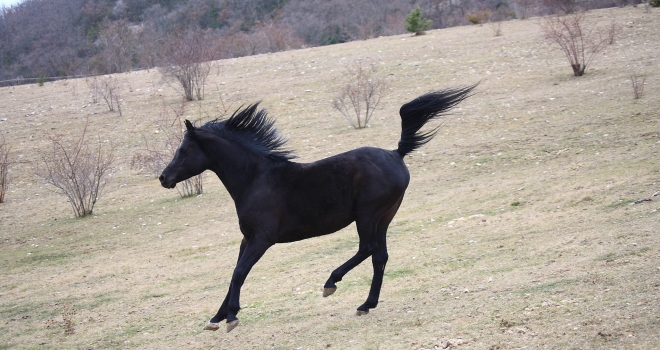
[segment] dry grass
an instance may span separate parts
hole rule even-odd
[[[202,197],[183,199],[161,187],[151,174],[137,174],[128,167],[133,151],[141,147],[142,135],[153,135],[151,121],[161,108],[162,99],[177,104],[178,94],[162,83],[156,70],[123,75],[132,91],[123,95],[123,118],[91,101],[84,81],[74,80],[1,89],[0,129],[11,143],[18,162],[6,203],[0,205],[0,313],[0,348],[222,348],[430,349],[451,346],[467,349],[554,348],[660,348],[660,242],[659,197],[652,197],[660,188],[660,93],[658,67],[660,29],[658,12],[628,7],[590,12],[605,24],[614,16],[623,26],[620,38],[598,57],[585,77],[572,78],[561,53],[539,41],[537,19],[507,22],[505,36],[493,37],[487,27],[472,26],[433,31],[418,37],[400,36],[216,62],[210,73],[205,100],[190,103],[189,118],[212,118],[228,106],[262,99],[302,161],[309,161],[364,145],[395,148],[399,133],[398,107],[408,100],[430,90],[482,81],[478,94],[461,105],[445,121],[438,138],[406,160],[413,177],[405,200],[389,231],[390,256],[379,307],[366,316],[354,317],[355,308],[367,297],[371,266],[366,262],[347,275],[333,296],[322,299],[320,290],[330,271],[355,253],[357,238],[353,226],[331,236],[273,247],[253,269],[243,289],[241,325],[229,334],[201,331],[224,297],[241,239],[232,201],[218,180],[209,176]],[[125,160],[109,193],[97,203],[94,216],[74,220],[67,202],[36,179],[30,166],[48,146],[46,132],[79,129],[89,117],[89,131],[118,144],[117,153]],[[368,57],[379,63],[379,71],[390,73],[392,90],[372,119],[370,128],[354,131],[329,104],[344,61]],[[627,66],[632,59],[648,68],[645,98],[632,100]],[[51,322],[66,322],[61,305],[70,305],[70,326],[48,327]],[[61,328],[76,329],[66,336]]]

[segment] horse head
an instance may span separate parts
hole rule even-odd
[[[209,164],[209,159],[203,151],[195,135],[196,129],[189,120],[185,120],[187,131],[172,160],[163,171],[159,178],[162,186],[166,188],[174,188],[177,183],[198,175],[207,169]]]

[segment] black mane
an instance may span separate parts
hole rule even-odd
[[[286,141],[278,132],[274,125],[274,120],[269,118],[265,109],[257,110],[259,102],[237,109],[229,119],[223,120],[218,119],[210,121],[199,127],[199,129],[214,133],[231,139],[241,143],[257,152],[265,155],[269,158],[276,161],[286,161],[295,158],[292,151],[284,148]]]

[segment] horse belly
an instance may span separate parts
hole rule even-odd
[[[348,197],[343,200],[331,197],[326,197],[304,203],[303,201],[294,205],[295,209],[293,209],[287,219],[283,220],[281,229],[283,233],[277,242],[291,242],[329,234],[340,230],[347,226],[354,221],[354,217],[352,208],[352,204]]]

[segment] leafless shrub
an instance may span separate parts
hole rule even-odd
[[[488,22],[488,24],[492,31],[494,36],[501,36],[502,34],[502,22],[500,21],[496,21],[498,22]]]
[[[98,76],[95,76],[91,77],[87,77],[85,78],[85,82],[87,85],[90,91],[92,100],[92,103],[99,103],[100,99],[100,90],[101,90],[99,78]]]
[[[603,50],[610,39],[607,35],[603,35],[606,31],[596,26],[594,22],[587,19],[583,11],[576,14],[548,16],[543,18],[541,22],[542,35],[544,39],[551,43],[559,45],[569,62],[573,70],[574,76],[583,76],[587,67],[598,53]]]
[[[638,73],[634,71],[632,72],[631,72],[629,76],[631,83],[633,91],[633,95],[634,99],[638,99],[642,97],[643,95],[644,89],[644,85],[646,80],[646,76],[642,74],[638,74]]]
[[[183,138],[185,131],[184,120],[183,116],[186,108],[185,99],[178,105],[169,106],[163,101],[162,111],[154,121],[154,134],[157,135],[158,143],[154,144],[150,143],[148,138],[144,136],[145,147],[134,154],[131,160],[131,168],[138,170],[145,170],[157,177],[171,160]],[[176,188],[180,196],[185,198],[203,193],[203,173],[183,181],[177,184]]]
[[[4,203],[4,199],[9,187],[10,179],[9,173],[9,169],[13,163],[13,159],[10,147],[3,135],[0,141],[0,203]]]
[[[608,28],[607,29],[607,41],[608,45],[613,45],[617,37],[621,31],[621,27],[613,18]]]
[[[357,129],[366,127],[372,116],[382,97],[386,95],[388,91],[388,84],[385,79],[377,75],[375,63],[369,60],[355,60],[347,66],[344,76],[347,81],[333,101],[332,107],[340,111],[352,126]]]
[[[122,116],[121,103],[120,104],[122,83],[118,78],[114,78],[111,76],[104,77],[94,76],[95,77],[86,78],[86,82],[92,94],[92,99],[95,104],[100,102],[99,96],[105,102],[109,111],[118,111],[120,116]]]
[[[114,154],[115,148],[111,142],[103,142],[99,139],[95,144],[91,145],[86,139],[88,126],[87,122],[78,140],[65,140],[62,136],[52,135],[48,136],[52,144],[52,150],[43,155],[43,168],[37,169],[37,175],[42,178],[45,182],[54,186],[68,198],[76,217],[83,217],[92,213],[94,206],[103,193],[106,186],[110,181],[116,159]]]
[[[214,59],[215,51],[206,33],[199,30],[191,30],[180,33],[168,35],[165,40],[165,46],[163,54],[163,64],[159,69],[166,81],[179,84],[181,89],[177,89],[177,84],[170,84],[176,89],[181,92],[184,98],[188,101],[192,101],[195,97],[199,100],[204,99],[204,85],[207,77],[210,71],[210,62]]]

